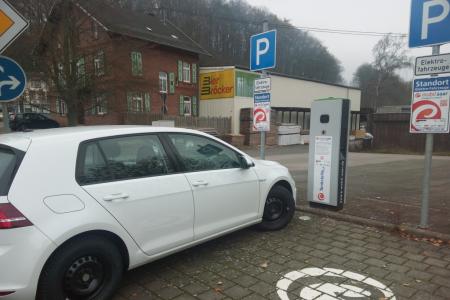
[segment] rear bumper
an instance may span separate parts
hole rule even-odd
[[[0,300],[25,299],[34,299],[40,274],[43,267],[50,254],[56,249],[56,245],[52,242],[34,226],[5,230],[0,230],[0,292],[11,291],[15,292],[6,296],[0,296]]]

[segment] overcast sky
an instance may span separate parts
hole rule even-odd
[[[307,27],[379,32],[408,33],[409,28],[410,0],[245,0],[251,5],[264,7],[281,18],[289,19],[294,26]],[[363,63],[372,61],[372,48],[381,37],[372,37],[311,32],[312,35],[319,39],[342,64],[344,79],[349,82],[358,66]],[[409,55],[414,56],[431,55],[431,47],[416,49],[411,49]],[[404,79],[411,79],[413,75],[413,70],[401,72]],[[450,47],[448,44],[441,48],[441,53],[450,52]]]

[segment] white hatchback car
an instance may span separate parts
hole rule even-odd
[[[113,294],[125,271],[191,246],[233,231],[255,224],[265,230],[277,230],[287,225],[294,214],[296,189],[294,182],[287,169],[275,162],[253,160],[248,155],[218,139],[197,131],[183,129],[142,126],[94,126],[56,129],[0,135],[0,299],[109,299]]]

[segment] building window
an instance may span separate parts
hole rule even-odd
[[[56,102],[56,111],[58,114],[65,115],[67,112],[67,107],[65,101],[61,99],[57,99]]]
[[[101,50],[95,55],[94,60],[94,71],[96,76],[101,76],[105,74],[105,54],[103,50]]]
[[[150,112],[150,107],[151,104],[150,99],[150,94],[148,93],[134,92],[128,92],[127,95],[128,112]]]
[[[92,35],[93,39],[98,39],[98,23],[94,20],[91,21],[91,25]]]
[[[132,73],[135,76],[142,76],[143,74],[142,55],[140,52],[131,52]]]
[[[92,114],[95,115],[103,115],[107,113],[107,104],[106,97],[103,93],[103,95],[99,95],[94,98],[92,108]]]
[[[190,83],[191,81],[191,71],[190,64],[185,62],[183,62],[183,82]]]
[[[41,89],[42,87],[41,81],[36,80],[32,80],[31,79],[30,84],[31,89]]]
[[[79,80],[79,84],[82,86],[84,86],[86,82],[85,79],[86,81],[85,74],[86,76],[85,67],[85,60],[82,56],[77,62],[76,67],[77,65],[77,76]]]
[[[167,93],[168,91],[168,78],[167,73],[163,72],[160,72],[159,75],[159,85],[160,93]]]
[[[183,99],[183,115],[186,116],[191,116],[192,114],[192,104],[191,97],[189,97],[185,96]]]

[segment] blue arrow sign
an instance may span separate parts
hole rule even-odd
[[[276,67],[276,30],[272,30],[251,36],[250,43],[250,70],[253,71],[267,69]]]
[[[410,21],[409,48],[429,46],[450,42],[450,0],[411,0],[411,14]]]
[[[8,57],[0,56],[0,101],[3,102],[12,101],[16,99],[22,95],[25,89],[26,85],[26,76],[24,71],[20,65],[16,62]]]

